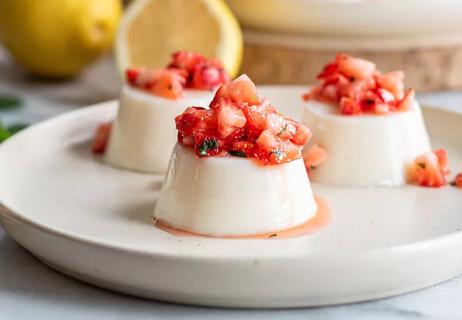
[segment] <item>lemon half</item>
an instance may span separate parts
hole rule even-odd
[[[241,30],[237,21],[223,0],[135,0],[130,4],[125,13],[118,32],[115,51],[117,67],[122,74],[128,67],[138,67],[159,68],[167,65],[173,52],[180,50],[188,50],[200,53],[209,58],[218,58],[233,78],[238,73],[242,57],[243,43]]]

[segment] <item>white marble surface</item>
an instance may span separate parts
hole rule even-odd
[[[133,298],[93,287],[59,274],[42,264],[12,240],[0,227],[0,319],[96,319],[100,320],[125,319],[271,319],[372,319],[376,320],[397,319],[462,319],[462,276],[442,284],[423,290],[397,297],[364,303],[320,308],[264,311],[260,310],[230,310],[184,306]],[[33,123],[72,109],[116,97],[120,83],[109,59],[102,61],[77,80],[65,83],[51,82],[45,83],[30,78],[11,65],[0,50],[0,93],[18,94],[25,100],[25,106],[19,110],[4,112],[0,112],[0,119],[6,123],[21,122]],[[454,91],[418,95],[421,102],[462,112],[462,91]]]

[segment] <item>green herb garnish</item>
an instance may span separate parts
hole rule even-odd
[[[242,151],[229,151],[229,155],[238,157],[242,157],[246,158],[248,156]]]
[[[7,109],[20,107],[22,105],[22,101],[19,98],[11,96],[0,96],[0,109]]]
[[[310,168],[310,170],[312,170],[316,169],[316,166],[311,165]]]
[[[206,156],[208,155],[210,150],[218,149],[219,145],[217,140],[212,138],[213,139],[208,139],[204,140],[204,141],[199,148],[199,154],[202,156]]]
[[[288,124],[286,123],[282,129],[281,129],[277,135],[278,136],[279,136],[286,132],[287,130]]]
[[[269,152],[268,156],[270,156],[274,154],[277,158],[281,158],[283,155],[282,151],[278,149],[274,150],[270,152]]]

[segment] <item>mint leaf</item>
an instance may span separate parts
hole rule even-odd
[[[242,151],[229,151],[229,155],[239,157],[245,157],[243,158],[247,157],[245,153]]]
[[[20,98],[12,96],[0,96],[0,109],[8,109],[17,108],[21,106],[22,106],[22,101]]]
[[[203,156],[207,156],[210,150],[218,149],[219,145],[217,140],[212,138],[213,139],[205,139],[203,143],[201,145],[198,150],[200,155]]]

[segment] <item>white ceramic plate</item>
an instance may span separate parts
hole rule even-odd
[[[227,0],[230,7],[245,27],[273,32],[280,32],[284,31],[322,35],[377,36],[381,37],[406,36],[413,36],[421,34],[453,33],[462,29],[462,0],[456,0],[321,0]]]
[[[216,306],[249,307],[289,307],[324,305],[373,299],[415,290],[450,278],[462,271],[462,191],[449,186],[441,189],[428,189],[411,186],[388,189],[348,189],[314,185],[314,192],[328,201],[332,212],[332,221],[328,226],[314,234],[293,239],[279,240],[236,240],[173,236],[157,229],[151,224],[151,215],[162,177],[118,170],[104,164],[89,151],[89,142],[98,123],[113,118],[117,102],[109,102],[61,116],[36,125],[18,134],[0,147],[0,198],[2,205],[0,222],[10,235],[41,260],[58,270],[92,284],[139,296],[177,302]],[[426,108],[425,113],[434,146],[447,148],[453,168],[462,170],[462,136],[457,134],[462,126],[462,116]],[[260,90],[261,95],[268,96],[288,114],[299,118],[302,106],[300,95],[304,89],[295,87],[265,87]]]

